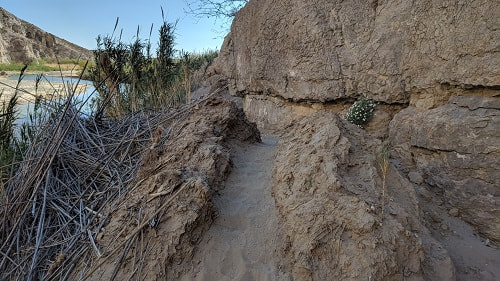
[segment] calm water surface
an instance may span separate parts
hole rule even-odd
[[[78,107],[83,104],[82,111],[83,114],[90,114],[90,102],[92,98],[97,96],[97,92],[95,90],[91,81],[85,80],[80,80],[77,78],[70,77],[50,76],[46,76],[44,75],[41,80],[41,83],[47,83],[47,81],[51,83],[62,83],[69,84],[73,87],[77,83],[80,85],[86,85],[85,91],[75,94],[74,100],[78,105]],[[30,123],[29,115],[33,113],[34,107],[34,103],[29,103],[25,104],[21,104],[17,106],[18,110],[18,119],[16,120],[16,124],[20,125],[23,123]],[[23,75],[23,80],[30,81],[35,81],[39,75],[34,74]],[[9,80],[13,80],[17,81],[19,79],[19,75],[13,75],[9,76]]]

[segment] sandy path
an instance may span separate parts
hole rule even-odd
[[[427,226],[435,239],[439,241],[448,252],[453,262],[456,269],[456,281],[463,281],[475,280],[480,281],[500,281],[500,253],[499,249],[488,245],[489,243],[479,236],[472,226],[463,221],[459,218],[450,216],[444,205],[434,201],[429,202],[425,200],[420,200],[421,206],[425,212],[432,216],[428,220]],[[446,226],[445,230],[442,226]]]
[[[226,186],[215,203],[219,211],[219,216],[202,240],[194,256],[192,267],[189,273],[184,276],[179,280],[204,280],[208,281],[217,280],[261,280],[286,280],[279,271],[280,266],[277,258],[282,239],[277,239],[277,229],[278,225],[276,212],[270,186],[274,152],[277,140],[272,138],[265,138],[261,144],[252,144],[236,148],[233,159],[234,165],[232,172],[227,181]]]

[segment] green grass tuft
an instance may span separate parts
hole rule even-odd
[[[58,69],[56,68],[44,65],[31,63],[33,64],[29,64],[27,69],[25,70],[28,71],[57,71]],[[12,63],[10,64],[0,64],[0,71],[20,71],[24,68],[24,64],[16,63]]]

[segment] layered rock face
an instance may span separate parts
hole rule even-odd
[[[232,25],[231,32],[226,38],[220,54],[218,71],[228,77],[232,91],[236,93],[272,95],[295,101],[332,101],[364,95],[386,103],[408,103],[412,93],[428,91],[443,84],[465,87],[477,86],[496,88],[500,85],[500,54],[498,20],[500,12],[495,2],[431,0],[427,1],[328,1],[324,0],[306,1],[252,0],[237,15]]]
[[[0,63],[20,62],[27,63],[37,59],[44,58],[74,58],[89,59],[92,55],[91,51],[64,40],[44,31],[33,25],[16,17],[0,7]]]
[[[500,101],[498,97],[460,96],[451,99],[444,105],[433,109],[422,111],[411,106],[397,114],[390,124],[390,136],[395,158],[401,161],[401,167],[407,171],[419,174],[435,193],[444,198],[449,205],[458,208],[463,219],[477,227],[480,233],[488,237],[495,243],[500,243],[500,186]]]
[[[428,237],[415,220],[420,220],[419,208],[429,208],[426,202],[440,202],[432,207],[444,209],[473,226],[487,244],[500,245],[500,177],[500,67],[500,10],[494,1],[450,1],[446,0],[402,1],[251,0],[236,16],[212,72],[217,77],[226,77],[231,94],[243,96],[245,113],[262,128],[285,132],[276,162],[274,193],[291,245],[291,262],[298,280],[324,280],[333,277],[344,280],[397,279],[394,274],[402,268],[413,278],[444,280],[453,274],[449,271],[441,277],[425,256],[447,257],[446,253],[431,255],[429,249],[439,249],[439,243],[420,241],[413,238],[403,241],[406,231],[419,233],[420,237]],[[373,150],[361,148],[372,147],[366,139],[381,140],[391,151],[392,195],[391,208],[398,214],[410,213],[408,221],[398,219],[399,214],[386,219],[393,232],[380,225],[380,190],[376,164],[360,161],[361,154],[373,155]],[[343,112],[354,100],[365,97],[379,101],[374,122],[366,127],[367,134],[352,135],[332,112]],[[353,262],[345,248],[359,253],[360,262]],[[414,205],[410,195],[416,190],[423,205]],[[362,243],[368,240],[377,241],[380,251]],[[414,256],[405,256],[394,250],[413,251]],[[406,196],[393,196],[397,190],[402,190]],[[380,264],[379,259],[399,262]],[[375,214],[365,210],[375,205]],[[365,139],[363,144],[356,144],[356,138]],[[327,248],[336,253],[328,257]],[[392,241],[384,240],[390,232]],[[345,212],[353,214],[347,220]],[[446,264],[445,259],[436,264]],[[341,268],[340,273],[331,268]]]
[[[424,184],[448,205],[458,208],[460,217],[475,226],[480,233],[498,245],[500,234],[499,218],[500,192],[498,173],[500,165],[500,109],[498,105],[500,92],[500,28],[498,21],[500,10],[494,1],[455,1],[439,0],[417,1],[307,1],[251,0],[236,16],[212,72],[226,77],[232,94],[244,96],[246,114],[261,127],[280,131],[284,128],[319,110],[342,111],[353,101],[361,97],[371,98],[381,103],[376,113],[377,125],[367,127],[374,137],[388,141],[393,151],[392,156],[399,170],[420,175]]]

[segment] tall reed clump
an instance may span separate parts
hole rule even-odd
[[[20,157],[19,149],[22,147],[22,143],[16,138],[15,131],[15,122],[17,118],[17,114],[16,107],[18,103],[18,94],[17,90],[23,78],[25,70],[28,68],[26,64],[21,70],[14,95],[7,99],[2,99],[3,91],[0,92],[0,167],[0,196],[3,192],[7,181],[12,175],[14,171],[13,163],[15,162],[16,158]]]
[[[96,101],[98,109],[95,116],[119,117],[124,114],[135,112],[145,109],[155,109],[177,105],[187,102],[194,73],[204,62],[213,60],[213,52],[206,55],[201,55],[182,53],[180,58],[176,57],[176,51],[174,47],[174,34],[175,24],[169,23],[164,20],[159,29],[159,44],[154,52],[150,42],[153,26],[151,27],[148,40],[140,40],[138,27],[135,42],[127,44],[121,41],[121,33],[116,39],[114,35],[118,24],[117,18],[112,36],[97,37],[97,48],[94,52],[95,64],[90,67],[89,74],[100,97]]]
[[[96,256],[103,256],[103,260],[109,258],[111,253],[123,248],[123,244],[110,250],[96,242],[107,221],[107,216],[116,212],[127,195],[136,185],[136,175],[141,163],[141,158],[151,147],[150,141],[157,128],[166,126],[173,121],[187,118],[191,110],[220,92],[215,92],[194,103],[171,110],[156,111],[142,110],[116,118],[97,118],[96,114],[82,111],[88,98],[82,102],[75,92],[79,86],[68,81],[60,97],[48,100],[41,98],[39,111],[35,110],[35,117],[29,125],[33,130],[27,134],[26,148],[21,152],[22,158],[17,161],[16,170],[4,185],[0,200],[0,274],[0,280],[66,280],[81,279],[99,266],[92,262]],[[131,245],[141,239],[143,230],[157,214],[139,217],[141,227],[125,242]],[[176,136],[176,131],[166,130],[161,137],[163,143]],[[142,262],[136,262],[133,269],[139,280],[143,269]],[[148,254],[146,247],[136,253],[141,257]],[[119,260],[116,269],[121,266]]]
[[[218,52],[213,50],[209,50],[199,53],[190,53],[185,51],[181,51],[180,56],[178,63],[180,65],[179,82],[182,86],[182,90],[185,94],[187,103],[191,101],[190,94],[192,90],[198,88],[202,79],[201,75],[202,76],[206,71],[208,67],[218,55]]]
[[[5,183],[8,179],[11,173],[11,164],[13,160],[15,154],[14,139],[14,122],[16,119],[16,113],[15,108],[17,104],[18,97],[16,92],[9,100],[2,100],[0,107],[0,194],[3,192]],[[2,97],[4,92],[0,92],[0,100]]]

